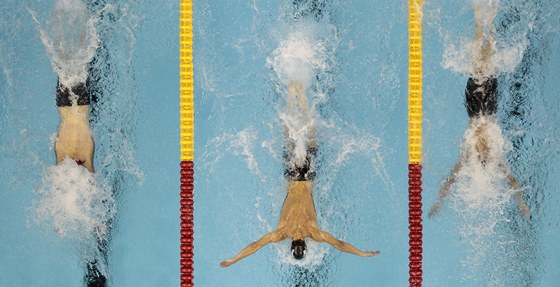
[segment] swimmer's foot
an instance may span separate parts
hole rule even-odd
[[[289,108],[293,108],[294,105],[299,105],[299,110],[300,108],[303,112],[307,113],[308,109],[307,104],[307,100],[305,94],[305,88],[301,82],[291,82],[289,86],[289,90],[288,105]]]
[[[518,202],[518,206],[522,215],[526,218],[531,218],[531,212],[529,208],[525,202]]]
[[[86,287],[107,287],[107,280],[106,278],[99,270],[96,263],[92,263],[87,263],[86,273],[84,277],[84,282]]]

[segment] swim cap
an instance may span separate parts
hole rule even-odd
[[[303,259],[306,253],[306,245],[304,240],[300,239],[296,240],[293,240],[292,243],[291,247],[292,255],[295,259],[299,260]]]

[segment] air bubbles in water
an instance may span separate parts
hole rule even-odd
[[[459,46],[451,43],[446,43],[444,51],[442,65],[445,69],[449,69],[455,72],[471,75],[475,75],[477,72],[473,63],[473,51],[480,50],[480,48],[483,44],[484,39],[462,39]],[[488,68],[484,76],[497,76],[503,73],[512,73],[521,60],[528,44],[527,39],[519,39],[521,40],[507,47],[497,48],[492,56],[487,60],[486,65]],[[495,41],[492,46],[500,46]]]
[[[330,69],[330,62],[335,50],[331,45],[337,45],[337,39],[332,36],[325,28],[316,23],[309,23],[304,22],[295,24],[291,27],[287,28],[280,28],[276,33],[281,33],[278,47],[272,53],[267,59],[267,65],[272,68],[281,85],[286,87],[292,82],[301,82],[305,87],[309,87],[319,73],[323,73]]]
[[[463,262],[464,266],[473,269],[480,268],[489,260],[488,255],[498,242],[496,241],[497,227],[508,220],[504,215],[515,203],[512,199],[514,190],[508,186],[507,176],[509,172],[506,161],[506,153],[512,149],[512,145],[502,134],[500,127],[494,118],[481,117],[473,120],[470,127],[465,133],[463,151],[465,156],[461,159],[464,165],[458,174],[457,191],[454,196],[453,206],[461,215],[462,224],[459,231],[463,239],[469,246],[470,255]],[[487,156],[481,155],[481,143],[480,138],[485,138],[484,144],[487,148]]]
[[[479,28],[481,33],[480,37],[466,38],[446,42],[443,55],[442,66],[455,72],[478,76],[488,77],[492,76],[496,77],[503,73],[509,73],[513,72],[520,62],[528,45],[528,41],[526,35],[530,26],[516,35],[510,35],[509,39],[502,39],[497,35],[494,22],[499,11],[499,1],[495,0],[474,0],[474,21]],[[490,56],[486,59],[482,60],[484,69],[481,72],[480,67],[475,64],[481,61],[480,59],[483,52],[483,48],[488,40],[490,43]],[[458,46],[455,42],[459,42]]]
[[[32,16],[37,24],[41,39],[44,45],[54,71],[63,85],[67,87],[73,87],[80,83],[85,83],[87,76],[87,66],[93,58],[96,50],[99,45],[99,38],[95,26],[98,19],[90,15],[85,4],[80,0],[57,0],[54,5],[53,15],[51,19],[43,23],[38,17],[36,12],[31,11]]]
[[[505,161],[507,151],[512,149],[511,143],[505,139],[497,122],[492,118],[481,117],[473,120],[470,128],[465,132],[463,152],[467,155],[463,160],[463,167],[458,174],[460,179],[458,187],[459,191],[457,195],[471,210],[483,208],[486,209],[495,209],[500,208],[503,204],[509,200],[510,194],[501,192],[505,183],[507,170]],[[487,157],[482,164],[484,156],[480,152],[487,152]],[[482,150],[487,148],[487,151]]]
[[[319,265],[323,263],[323,259],[328,253],[328,249],[325,244],[318,243],[312,240],[306,240],[306,253],[305,257],[300,260],[295,259],[291,254],[291,240],[286,240],[282,242],[273,245],[276,252],[278,256],[279,260],[282,264],[286,264],[303,267],[311,267]]]
[[[73,160],[66,158],[63,162],[55,166],[47,167],[43,174],[40,187],[36,192],[39,198],[34,205],[35,210],[34,218],[36,222],[50,228],[59,236],[87,244],[105,239],[108,235],[110,224],[115,214],[115,201],[113,197],[111,188],[97,176],[78,164]]]

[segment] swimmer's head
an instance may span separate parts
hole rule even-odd
[[[301,239],[296,239],[298,240],[293,240],[291,246],[292,255],[295,259],[300,260],[304,258],[306,253],[306,246],[305,241]]]

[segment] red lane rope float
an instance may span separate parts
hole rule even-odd
[[[194,163],[191,161],[181,161],[181,191],[180,195],[181,225],[181,236],[180,240],[181,258],[180,262],[181,278],[181,287],[190,287],[194,286],[194,237],[194,200],[193,196],[194,186]]]
[[[409,46],[409,64],[408,95],[408,148],[409,158],[408,172],[409,180],[409,279],[410,287],[421,287],[423,271],[422,268],[422,239],[423,235],[422,230],[422,161],[422,10],[423,0],[409,0],[408,34]]]
[[[421,172],[422,168],[421,164],[409,164],[409,244],[409,282],[411,287],[422,287],[422,277],[423,273],[422,266],[423,253],[422,242],[423,233],[422,218],[422,180],[421,182],[422,173]]]
[[[180,0],[179,43],[179,56],[180,122],[180,136],[181,166],[180,207],[180,287],[194,287],[194,200],[193,196],[194,186],[194,89],[193,54],[193,5],[192,0]]]

